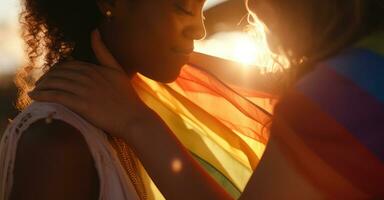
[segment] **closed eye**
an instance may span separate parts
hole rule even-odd
[[[191,16],[194,16],[194,13],[190,11],[189,11],[182,6],[178,4],[175,4],[175,7],[184,14]]]

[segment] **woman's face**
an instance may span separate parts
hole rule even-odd
[[[294,54],[303,55],[310,48],[313,35],[311,22],[313,11],[313,1],[307,0],[302,1],[300,0],[248,0],[248,6],[251,11],[256,14],[259,19],[264,22],[264,23],[268,29],[267,37],[269,45],[272,51],[277,51],[278,47],[280,46],[287,50],[291,50]]]
[[[179,75],[180,69],[188,60],[191,53],[194,47],[194,40],[200,39],[205,36],[205,30],[203,22],[202,9],[205,0],[116,0],[111,4],[101,3],[103,9],[109,9],[112,13],[112,17],[100,26],[103,39],[110,50],[115,57],[128,73],[134,72],[138,72],[152,79],[163,82],[171,82]]]

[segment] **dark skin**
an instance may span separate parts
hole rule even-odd
[[[59,70],[52,71],[49,76],[60,76],[63,72],[79,69],[97,74],[104,77],[103,81],[94,80],[89,83],[98,82],[98,89],[82,90],[78,87],[72,88],[77,90],[76,94],[81,101],[75,101],[59,92],[37,91],[33,97],[38,100],[45,101],[52,101],[68,106],[74,111],[80,113],[94,124],[99,124],[105,130],[125,139],[134,151],[153,180],[167,199],[232,199],[196,162],[187,150],[154,112],[148,108],[137,98],[132,98],[136,95],[128,83],[121,87],[121,81],[130,81],[125,75],[117,70],[120,66],[114,66],[115,62],[110,60],[111,56],[99,52],[101,48],[96,48],[95,52],[99,59],[103,66],[113,66],[113,68],[103,67],[96,70],[95,66],[77,62],[64,63]],[[282,159],[282,153],[273,144],[272,140],[264,155],[263,160],[259,165],[257,173],[254,174],[241,199],[255,199],[255,197],[262,196],[266,199],[276,199],[277,195],[295,197],[305,199],[322,195],[316,190],[294,170],[292,170],[291,164]],[[41,82],[40,88],[54,88],[60,86],[68,92],[73,85],[64,84],[59,81],[53,81],[48,77]],[[176,173],[172,168],[172,163],[176,158],[182,165],[181,170]],[[122,120],[105,121],[99,116],[106,116],[108,112]],[[161,152],[161,157],[153,153],[154,152]],[[278,193],[269,190],[272,186]],[[108,101],[103,98],[109,96]],[[88,104],[87,108],[81,105]],[[94,98],[86,98],[90,95]],[[73,81],[80,81],[79,78]],[[274,173],[276,176],[269,175]]]
[[[105,129],[126,139],[127,143],[135,150],[136,154],[143,164],[145,168],[163,194],[168,199],[185,199],[189,200],[200,199],[216,199],[220,200],[227,199],[232,199],[196,162],[187,150],[161,120],[156,114],[142,105],[138,100],[129,102],[125,101],[119,102],[115,99],[109,98],[112,103],[107,105],[104,103],[103,109],[92,109],[92,111],[81,110],[81,106],[72,105],[72,109],[78,112],[89,112],[84,116],[95,123],[101,122],[97,118],[107,112],[117,113],[125,121],[124,126],[118,127],[105,127]],[[280,150],[276,146],[272,137],[261,162],[252,177],[240,199],[256,199],[263,197],[262,199],[285,199],[285,197],[292,197],[292,199],[312,199],[321,198],[321,193],[317,190],[295,170],[293,170],[292,164],[287,161]],[[134,113],[140,113],[140,120],[134,119],[129,115],[124,115],[125,109],[121,108],[130,105],[129,110]],[[176,173],[172,169],[171,164],[176,158],[182,165],[182,169]],[[100,99],[107,94],[103,93],[92,93],[93,99]],[[132,91],[124,87],[125,91],[121,91],[122,94],[133,94]],[[69,106],[69,103],[59,98],[57,100],[61,103]],[[63,66],[67,69],[73,68],[74,64],[70,64]],[[115,73],[113,80],[121,79]],[[161,152],[161,157],[153,153],[154,152]],[[50,97],[41,95],[37,99]],[[107,88],[98,88],[104,92]],[[111,107],[117,104],[121,105],[118,107]],[[86,96],[91,94],[81,92]],[[105,69],[103,75],[107,74]],[[131,124],[130,120],[136,122]]]
[[[193,41],[204,37],[205,33],[205,29],[202,22],[203,18],[201,11],[205,0],[144,0],[140,1],[120,0],[115,0],[112,4],[105,2],[100,2],[99,7],[102,12],[111,11],[111,16],[106,18],[101,24],[99,28],[101,36],[107,47],[122,66],[125,72],[130,76],[138,72],[152,79],[162,82],[170,82],[176,79],[182,66],[187,62],[191,52],[193,51]]]
[[[59,88],[66,91],[71,91],[69,86],[61,84],[58,80],[50,79],[42,83],[32,97],[38,100],[59,102],[82,114],[84,117],[114,134],[124,138],[131,145],[146,168],[167,199],[196,199],[196,193],[206,192],[212,195],[200,199],[230,199],[230,197],[222,193],[215,193],[214,187],[210,185],[209,178],[200,178],[201,168],[194,164],[190,156],[163,124],[155,120],[151,120],[152,124],[136,124],[132,123],[137,116],[122,115],[126,118],[117,117],[116,120],[123,120],[126,126],[117,127],[112,124],[100,123],[100,116],[108,115],[112,109],[117,112],[121,112],[122,107],[129,111],[135,110],[139,104],[126,103],[118,104],[124,101],[115,101],[102,108],[95,106],[104,104],[98,103],[94,100],[104,96],[103,89],[107,88],[106,84],[100,82],[96,91],[82,90],[78,93],[81,98],[71,98],[67,95],[59,92],[55,93],[43,91],[48,88]],[[322,13],[318,10],[323,10],[333,13],[331,1],[323,7],[319,7],[325,1],[265,0],[249,0],[254,4],[250,7],[265,23],[271,32],[269,39],[271,48],[278,49],[278,39],[285,50],[292,50],[292,57],[308,56],[332,44],[322,38],[317,40],[317,33],[312,27],[319,27],[317,23],[310,21],[313,13]],[[323,199],[327,196],[301,175],[291,162],[287,161],[282,151],[278,147],[276,139],[271,137],[262,159],[240,199]],[[184,166],[181,174],[172,175],[169,163],[176,157],[180,159]],[[340,188],[347,187],[350,195],[356,197],[365,197],[360,191],[347,185],[341,180],[331,180]],[[95,105],[87,110],[82,109],[73,103],[81,101]],[[115,80],[122,76],[114,75],[110,76],[100,69],[99,73],[109,77],[109,80]],[[72,71],[75,67],[68,64],[65,68]],[[275,118],[274,127],[279,126],[278,117]],[[59,76],[60,72],[52,72],[50,75]],[[285,134],[291,130],[278,130]],[[150,119],[155,113],[147,115]],[[324,30],[328,26],[319,26]],[[194,181],[182,181],[182,179],[192,180]],[[329,22],[328,17],[323,20]],[[159,152],[160,156],[152,152]],[[112,85],[119,87],[118,83]],[[85,64],[83,68],[89,68]],[[132,92],[128,88],[127,93]],[[324,31],[315,29],[319,32]],[[207,174],[202,173],[203,177]],[[140,112],[145,114],[148,112]]]
[[[145,5],[146,0],[141,7],[146,12],[136,13],[141,21],[131,19],[126,15],[140,9],[132,9],[133,4],[129,4],[125,1],[118,2],[114,5],[106,4],[100,4],[101,11],[112,10],[113,18],[101,25],[100,30],[104,42],[122,68],[127,74],[115,73],[119,68],[99,58],[101,65],[114,68],[97,68],[89,65],[80,68],[78,63],[69,67],[62,66],[50,74],[56,81],[53,86],[42,82],[40,89],[45,89],[46,93],[40,94],[38,100],[51,100],[52,95],[56,96],[54,101],[67,106],[79,113],[87,113],[85,117],[92,122],[98,125],[108,132],[124,137],[135,151],[148,172],[167,199],[232,199],[193,159],[189,153],[180,143],[174,135],[170,133],[158,117],[138,102],[129,87],[117,87],[134,72],[138,71],[155,80],[166,82],[174,80],[177,76],[181,64],[187,61],[185,57],[173,52],[175,46],[187,49],[193,40],[202,37],[201,24],[201,18],[192,16],[184,11],[169,15],[155,14],[154,18],[161,19],[162,27],[170,27],[166,29],[157,29],[156,22],[148,21],[144,17],[152,14],[152,6],[159,8],[154,5]],[[102,105],[108,109],[107,113],[113,113],[121,119],[130,119],[130,113],[149,113],[139,120],[145,124],[134,123],[125,122],[117,124],[120,120],[101,119],[97,116],[109,116],[102,113],[104,109],[94,109],[90,112],[81,109]],[[269,177],[262,174],[269,174],[271,164],[267,162],[259,167],[265,166],[266,171],[261,174],[255,174],[253,178],[259,180],[250,182],[250,188],[263,188],[259,184]],[[81,99],[87,96],[95,100],[101,100],[108,95],[109,101],[98,102],[67,101],[63,99],[75,99],[85,94]],[[57,96],[57,92],[49,92],[49,88],[56,88],[65,85],[66,91],[72,91],[66,94],[68,98],[61,98],[66,95]],[[300,179],[295,182],[276,179],[282,188],[290,188],[286,186],[301,185]],[[176,173],[171,169],[171,162],[177,158],[182,165],[182,170]],[[185,10],[193,10],[196,14],[195,1],[175,1],[184,3]],[[145,33],[141,28],[128,31],[125,27],[117,24],[141,25],[146,23],[144,27]],[[251,189],[241,199],[252,199],[259,194]],[[75,75],[72,70],[79,71],[84,70],[85,74],[93,74],[90,78]],[[168,7],[163,3],[160,8],[170,11],[176,7]],[[82,90],[77,87],[70,88],[77,83],[85,87]],[[170,36],[165,43],[161,42],[165,34]],[[153,152],[163,152],[162,156],[153,156]],[[161,57],[148,59],[148,55],[155,55]],[[140,43],[140,35],[150,34],[142,38],[144,39]],[[22,191],[27,188],[15,188],[14,191]],[[294,172],[284,173],[296,177]],[[40,192],[52,194],[47,189]],[[153,67],[164,62],[164,66]],[[84,91],[96,91],[96,93],[88,93]],[[136,106],[132,106],[132,102],[137,102]],[[71,194],[77,197],[76,191]],[[273,197],[265,195],[265,199]],[[153,37],[153,42],[147,39]],[[103,91],[100,97],[98,91]],[[135,45],[120,45],[125,44],[137,44]],[[96,90],[93,85],[98,85]],[[122,8],[128,8],[130,12]],[[146,49],[146,43],[150,48]],[[105,84],[93,84],[101,82]],[[116,92],[113,88],[119,88]],[[129,113],[123,112],[129,109]],[[160,1],[153,4],[160,4]],[[66,80],[72,77],[71,81]],[[160,58],[163,62],[158,62]],[[270,179],[272,184],[274,179]]]
[[[113,1],[98,1],[100,12],[104,14],[110,10],[113,16],[106,16],[98,28],[103,39],[118,61],[123,67],[118,72],[124,71],[123,79],[113,79],[121,85],[127,84],[125,79],[138,72],[156,80],[164,82],[171,82],[178,76],[181,66],[186,63],[193,48],[193,40],[204,37],[205,31],[202,21],[202,7],[205,1],[199,0],[144,0],[140,1],[117,0]],[[12,200],[29,199],[97,199],[99,194],[98,178],[92,157],[84,140],[78,130],[64,122],[54,121],[50,124],[39,121],[26,130],[18,145],[15,170],[15,183],[12,190]],[[224,193],[222,189],[214,184],[204,171],[192,171],[195,181],[191,179],[194,183],[207,182],[207,192],[201,192],[199,188],[188,189],[187,193],[194,193],[198,199],[210,199],[217,194]],[[89,83],[89,78],[79,76],[71,71],[62,69],[67,78],[55,77],[67,85],[73,83],[70,78],[77,77],[76,83]],[[75,51],[74,58],[81,60],[90,56],[85,52],[82,53],[82,49],[90,49],[90,47],[79,46]],[[93,73],[93,77],[108,84],[105,75],[99,75],[92,69],[83,73]],[[179,157],[187,157],[185,161],[194,166],[198,166],[190,157],[188,152],[184,149]],[[104,118],[100,121],[109,124],[113,121]],[[166,195],[177,198],[176,194],[172,191]],[[184,181],[186,176],[180,173],[179,180]],[[86,88],[91,89],[93,84],[83,84]],[[76,89],[66,94],[74,96]],[[124,100],[136,97],[128,94]],[[176,185],[168,184],[168,191]],[[159,171],[154,174],[168,174]],[[120,99],[119,95],[113,95],[116,99]],[[176,143],[177,148],[181,147],[180,143]],[[119,128],[123,124],[114,124]],[[86,104],[78,104],[86,108]],[[113,75],[116,71],[111,70]],[[59,65],[54,67],[60,69]]]
[[[20,139],[17,150],[14,173],[14,183],[11,195],[11,200],[48,200],[52,199],[65,200],[70,199],[77,200],[97,199],[99,195],[99,184],[98,175],[93,160],[86,143],[79,131],[62,121],[54,120],[49,125],[43,120],[39,120],[30,126],[24,133]]]

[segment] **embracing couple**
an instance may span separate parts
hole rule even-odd
[[[193,41],[205,37],[202,11],[204,0],[23,0],[24,9],[21,15],[24,37],[28,50],[29,64],[18,74],[17,81],[20,88],[19,107],[24,109],[9,125],[0,143],[0,199],[114,199],[243,199],[379,199],[384,197],[383,183],[384,177],[384,83],[381,77],[384,73],[384,8],[381,0],[249,0],[245,2],[251,17],[258,17],[266,26],[268,43],[272,52],[285,54],[290,62],[290,69],[286,71],[285,89],[275,94],[229,86],[218,79],[221,70],[202,69],[187,64],[193,50]],[[241,77],[243,72],[234,70],[232,77]],[[277,100],[277,104],[266,105],[269,100]],[[40,71],[44,72],[38,81],[34,81]],[[259,100],[252,101],[247,95]]]

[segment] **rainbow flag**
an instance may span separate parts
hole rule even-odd
[[[159,83],[139,75],[133,81],[133,85],[141,99],[160,116],[172,131],[202,166],[213,176],[215,180],[235,198],[239,197],[263,154],[269,135],[269,128],[274,97],[263,92],[237,89],[237,91],[225,84],[209,73],[192,65],[185,65],[182,70],[177,80],[170,84]],[[163,198],[159,194],[153,183],[147,183],[147,190],[151,190],[153,199]]]
[[[384,33],[379,33],[363,40],[353,47],[332,58],[320,63],[308,74],[301,79],[282,99],[275,109],[274,124],[271,131],[272,137],[277,141],[281,151],[305,179],[331,199],[382,199],[384,195],[384,65]]]
[[[287,165],[296,171],[313,186],[329,199],[371,199],[384,197],[384,33],[379,33],[360,42],[355,46],[319,64],[287,91],[275,108],[276,97],[262,90],[248,90],[225,84],[209,73],[193,65],[186,65],[182,70],[180,76],[174,83],[164,84],[153,81],[141,76],[136,77],[133,84],[141,99],[160,116],[201,165],[236,199],[240,196],[252,173],[258,164],[271,134],[271,138],[276,141],[282,154],[291,165]],[[154,200],[163,198],[148,177],[147,185]]]

